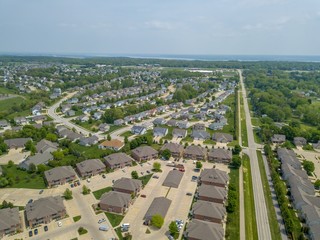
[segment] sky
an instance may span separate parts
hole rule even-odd
[[[116,0],[0,0],[0,53],[65,54],[91,54],[95,55],[140,54],[191,54],[214,55],[320,55],[320,0]]]

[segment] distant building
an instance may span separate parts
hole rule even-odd
[[[158,151],[149,146],[143,146],[136,148],[132,150],[132,156],[135,160],[140,161],[145,161],[158,158]]]
[[[105,166],[100,159],[90,159],[76,164],[76,167],[77,171],[81,177],[90,177],[101,173],[105,171],[106,167]]]
[[[20,218],[18,206],[13,208],[8,208],[0,209],[0,238],[5,237],[3,236],[13,234],[17,232],[22,231],[22,223]]]
[[[63,167],[58,167],[48,170],[44,172],[45,178],[49,188],[50,187],[57,185],[61,185],[74,180],[76,179],[76,173],[71,166],[61,166]]]
[[[124,214],[126,212],[130,205],[132,201],[131,194],[119,192],[111,191],[110,192],[104,193],[101,197],[99,204],[100,209],[104,211],[112,212],[120,214]]]
[[[127,166],[132,166],[132,164],[134,160],[129,156],[124,153],[113,153],[115,154],[111,154],[105,157],[105,162],[104,162],[107,167],[111,169],[123,168]]]
[[[108,140],[103,142],[98,145],[99,148],[102,149],[110,149],[115,151],[119,151],[124,145],[125,144],[121,141],[117,139],[115,139],[108,141]]]

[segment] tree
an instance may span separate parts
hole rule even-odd
[[[179,232],[179,230],[175,221],[172,221],[169,225],[169,229],[170,235],[175,237]]]
[[[82,189],[82,193],[85,195],[89,194],[91,191],[86,185],[83,185]]]
[[[30,163],[29,168],[29,172],[34,173],[37,171],[37,168],[35,164],[34,163]]]
[[[238,144],[236,144],[233,150],[233,154],[237,155],[238,154],[242,151],[242,149],[240,145]]]
[[[312,171],[313,173],[315,169],[314,163],[310,161],[305,160],[304,162],[303,160],[303,168],[304,168],[308,175],[312,175]]]
[[[132,171],[131,174],[132,179],[138,179],[139,177],[137,171]]]
[[[0,206],[1,209],[8,208],[13,208],[14,207],[13,203],[5,201],[4,199],[1,205],[0,204],[1,208]]]
[[[171,153],[169,149],[166,149],[162,151],[161,156],[165,159],[167,160],[170,159],[171,155]]]
[[[9,183],[8,179],[4,177],[0,177],[0,188],[2,188],[6,187]]]
[[[199,161],[196,162],[196,167],[197,169],[201,169],[202,167],[202,163]]]
[[[46,136],[46,140],[54,142],[58,141],[57,140],[57,135],[52,133],[48,133]]]
[[[39,164],[37,167],[37,172],[40,173],[44,173],[42,172],[46,171],[46,165],[43,164]]]
[[[66,200],[71,200],[73,198],[72,193],[72,191],[71,190],[67,188],[64,193],[63,195]]]
[[[8,167],[10,168],[14,166],[14,162],[11,160],[9,160],[8,163]]]
[[[107,136],[107,140],[110,141],[111,141],[111,137],[109,133]]]
[[[64,155],[63,151],[57,150],[59,151],[56,151],[52,152],[52,154],[55,160],[62,160],[64,156]]]
[[[314,184],[314,185],[316,189],[320,189],[320,180],[318,179],[317,179]]]
[[[241,164],[241,157],[238,155],[234,155],[232,158],[232,160],[231,165],[236,168],[240,168]]]
[[[153,171],[157,172],[161,172],[161,164],[158,162],[154,162],[153,165]]]
[[[128,137],[129,136],[125,136],[124,141],[125,145],[126,144],[129,142]]]
[[[151,221],[152,226],[153,226],[160,229],[163,225],[164,224],[164,220],[162,216],[158,214],[156,214],[152,216]]]

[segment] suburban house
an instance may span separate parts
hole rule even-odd
[[[178,128],[185,129],[189,128],[190,127],[190,123],[187,121],[178,121],[176,124]]]
[[[13,138],[15,139],[10,139],[4,140],[4,142],[8,147],[9,148],[11,149],[16,148],[24,148],[26,143],[29,141],[33,141],[32,140],[31,138]]]
[[[206,129],[205,124],[201,123],[197,123],[193,125],[193,130],[201,131],[205,131]]]
[[[312,145],[314,149],[320,149],[320,141],[319,139],[318,143],[313,143],[313,145]]]
[[[182,157],[184,149],[183,146],[177,143],[166,143],[166,144],[162,146],[161,150],[160,150],[161,152],[167,149],[171,152],[172,157]]]
[[[213,140],[217,142],[224,143],[228,143],[233,141],[233,136],[230,134],[225,133],[221,133],[217,132],[218,133],[214,133],[212,139]]]
[[[154,198],[151,204],[144,217],[144,223],[148,225],[154,215],[158,214],[162,216],[164,219],[168,211],[172,201],[171,200],[166,198],[167,197],[156,197],[158,198]]]
[[[56,143],[49,141],[45,139],[42,139],[41,141],[37,143],[36,148],[36,149],[38,153],[42,153],[47,152],[47,151],[52,152],[57,150],[59,145],[57,144],[59,143]]]
[[[104,172],[106,168],[102,161],[99,159],[89,159],[91,160],[86,160],[76,164],[76,169],[80,176],[84,178],[85,177],[90,177],[101,173]]]
[[[174,128],[176,129],[173,129],[172,133],[173,137],[178,138],[185,138],[187,135],[187,130],[185,129],[180,129]]]
[[[79,145],[86,146],[91,146],[98,143],[98,139],[99,140],[97,136],[94,135],[90,137],[81,137],[79,141]]]
[[[166,123],[166,120],[163,118],[156,118],[153,122],[154,125],[162,125]]]
[[[1,120],[0,121],[0,127],[3,128],[9,126],[8,122],[6,121],[8,120],[3,120],[5,119]],[[0,236],[1,236],[1,235],[0,234]]]
[[[133,149],[131,153],[133,158],[138,161],[145,161],[158,158],[158,151],[149,146],[141,146],[134,149]]]
[[[205,160],[207,156],[207,150],[205,148],[195,145],[189,145],[184,151],[184,155],[183,153],[184,158],[196,160]]]
[[[111,169],[123,168],[127,166],[132,166],[132,164],[134,160],[129,156],[124,153],[113,153],[115,154],[111,154],[103,158],[106,160],[104,162],[107,167]]]
[[[182,178],[184,174],[184,173],[178,170],[172,170],[168,172],[167,176],[162,185],[168,187],[178,188]]]
[[[199,177],[199,182],[203,185],[211,185],[224,188],[228,185],[229,177],[227,173],[218,169],[212,168],[210,169],[203,169]]]
[[[191,211],[194,219],[196,219],[210,222],[221,223],[226,220],[226,210],[224,206],[222,204],[211,202],[199,200],[195,202],[193,206]]]
[[[142,188],[142,181],[137,179],[126,178],[122,178],[117,180],[116,180],[113,185],[113,190],[117,192],[122,192],[124,193],[137,195],[140,191]]]
[[[76,179],[76,173],[71,166],[60,166],[62,167],[58,167],[45,171],[44,173],[45,177],[48,187],[51,187],[57,185],[61,185],[74,180]]]
[[[185,238],[188,240],[203,240],[207,239],[214,240],[223,240],[224,238],[224,229],[222,225],[220,224],[193,219],[192,221],[188,223],[186,230],[184,234]]]
[[[294,137],[293,143],[294,141],[295,146],[305,146],[307,144],[307,140],[305,138],[301,137]]]
[[[14,121],[17,125],[24,125],[28,124],[28,120],[24,117],[16,117],[15,116]]]
[[[111,191],[106,193],[105,193],[101,196],[99,204],[100,209],[104,211],[112,212],[120,214],[124,214],[130,206],[132,199],[130,194],[126,193]]]
[[[159,127],[155,127],[153,130],[153,136],[156,137],[163,137],[167,135],[168,133],[168,129],[166,128]]]
[[[208,153],[208,161],[212,161],[218,163],[225,163],[227,164],[231,162],[232,158],[232,153],[231,151],[226,149],[219,148],[217,149],[211,149]]]
[[[119,126],[124,124],[124,120],[122,119],[118,119],[114,121],[114,125]]]
[[[226,122],[223,122],[220,121],[212,123],[209,125],[209,129],[214,130],[222,130],[223,128],[226,124]]]
[[[17,232],[22,231],[22,223],[20,218],[18,206],[13,208],[8,208],[0,209],[0,238],[4,237],[6,235],[13,234]]]
[[[176,127],[177,125],[177,121],[172,119],[166,122],[168,123],[165,123],[169,126]]]
[[[145,127],[136,125],[131,128],[131,133],[137,135],[142,135],[146,133],[147,129]]]
[[[193,130],[191,136],[193,138],[196,140],[203,140],[210,139],[211,136],[210,135],[208,132],[200,130]]]
[[[275,144],[281,144],[285,142],[286,141],[286,137],[285,135],[275,134],[274,134],[272,138],[271,136],[271,142]]]
[[[101,124],[100,124],[98,128],[99,128],[99,131],[104,132],[105,132],[109,131],[110,127],[108,124],[104,123],[103,123]]]
[[[227,191],[225,188],[209,185],[202,184],[202,185],[198,187],[196,196],[198,197],[198,200],[200,200],[212,202],[222,204],[224,204],[227,198]]]
[[[63,199],[59,196],[54,197],[50,196],[51,197],[41,198],[39,199],[27,204],[26,207],[25,212],[26,210],[26,215],[27,225],[31,227],[34,227],[40,224],[47,224],[51,222],[53,220],[60,219],[65,217],[67,213],[63,201]]]
[[[117,139],[112,139],[111,141],[107,140],[103,142],[98,145],[98,148],[103,149],[110,149],[115,151],[119,151],[124,145],[125,144],[121,141]]]
[[[30,170],[31,163],[32,165],[33,163],[36,167],[37,166],[41,164],[49,164],[47,163],[51,160],[53,160],[53,156],[50,151],[51,150],[48,150],[42,153],[36,153],[36,154],[32,156],[33,155],[28,156],[26,159],[19,163],[19,167],[26,170]]]

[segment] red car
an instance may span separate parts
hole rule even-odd
[[[144,194],[141,195],[142,198],[146,198],[146,195]]]

